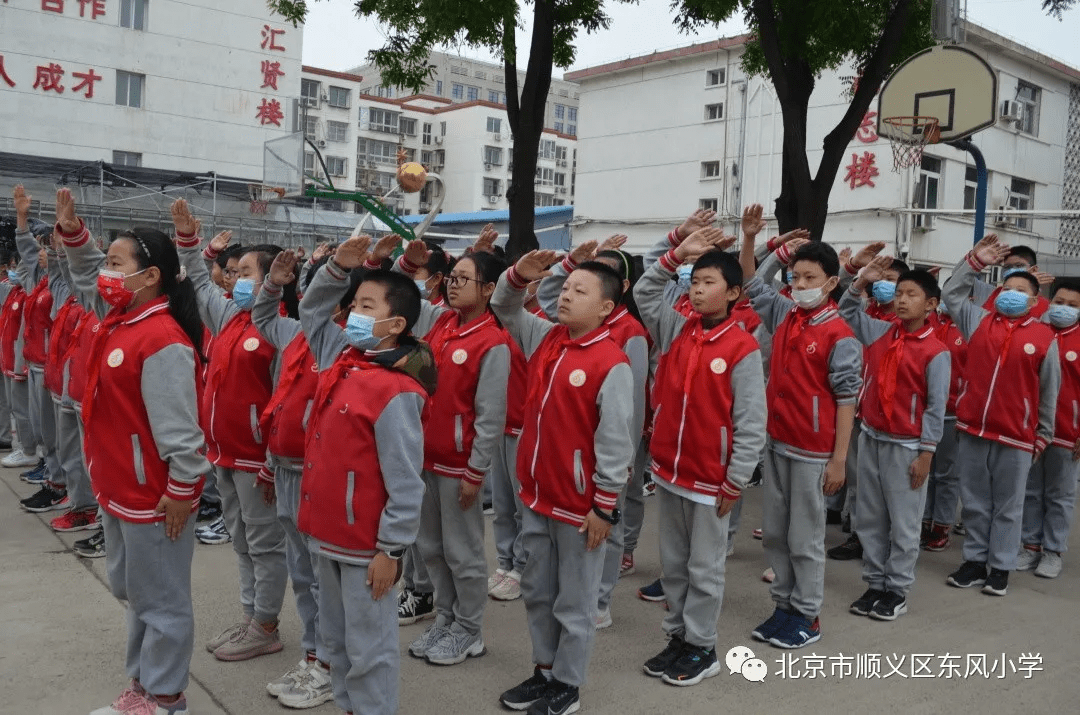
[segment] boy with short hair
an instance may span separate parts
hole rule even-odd
[[[774,334],[767,394],[769,408],[763,539],[775,577],[770,590],[776,606],[773,615],[752,631],[753,638],[783,648],[799,648],[821,639],[819,616],[824,596],[825,497],[838,491],[845,481],[845,465],[861,381],[862,347],[839,314],[830,294],[838,285],[839,260],[835,251],[822,241],[802,244],[791,257],[792,298],[783,297],[752,273],[755,234],[745,228],[740,258],[744,274],[751,277],[744,287],[767,329]]]
[[[862,299],[868,286],[882,282],[894,259],[882,255],[863,268],[842,299],[838,310],[867,349],[860,405],[861,421],[858,456],[860,501],[857,525],[863,549],[863,578],[869,589],[848,608],[852,613],[888,622],[907,612],[907,595],[915,579],[915,567],[920,548],[920,523],[932,458],[942,434],[951,365],[948,349],[936,338],[927,318],[936,311],[941,292],[934,277],[925,271],[908,271],[898,276],[890,302],[895,311],[893,320],[877,320],[863,310]]]
[[[730,513],[753,474],[765,442],[765,385],[759,345],[741,326],[732,310],[742,296],[742,269],[736,257],[721,250],[735,241],[718,229],[706,228],[694,233],[664,255],[646,271],[633,291],[643,320],[661,354],[653,395],[656,417],[650,444],[659,505],[660,550],[664,591],[670,608],[662,626],[669,639],[668,647],[644,664],[645,673],[673,685],[690,687],[722,670],[716,656],[717,621],[722,606]],[[664,301],[664,290],[685,260],[695,259],[689,292],[690,314],[684,315]]]
[[[335,703],[345,711],[359,715],[396,713],[398,706],[399,654],[397,608],[392,588],[400,576],[400,557],[417,536],[424,485],[420,475],[424,443],[422,417],[427,396],[434,391],[434,371],[430,352],[408,335],[420,312],[420,292],[410,278],[382,270],[370,271],[357,289],[344,331],[332,321],[333,308],[350,284],[349,273],[361,266],[367,254],[368,236],[347,240],[313,279],[300,305],[300,321],[321,372],[305,449],[306,461],[302,479],[297,529],[309,536],[312,551],[318,556],[319,628],[329,656]],[[414,372],[395,368],[400,362],[411,362],[418,354],[427,367]]]
[[[1056,578],[1062,570],[1062,555],[1066,549],[1074,510],[1078,477],[1080,473],[1080,342],[1080,279],[1064,277],[1055,283],[1046,319],[1056,333],[1061,373],[1061,384],[1057,405],[1053,439],[1042,455],[1035,460],[1028,476],[1022,523],[1022,548],[1019,553],[1017,571],[1034,569],[1035,575],[1045,578]]]
[[[1035,277],[1041,287],[1044,281],[1053,280],[1050,276],[1039,271],[1037,264],[1038,260],[1036,252],[1030,247],[1022,245],[1010,246],[1002,262],[1001,277],[1002,281],[1017,272],[1027,272]],[[971,297],[976,305],[980,305],[989,312],[994,312],[994,302],[1003,289],[1004,285],[995,287],[978,277],[972,287]],[[1031,316],[1042,319],[1051,304],[1042,295],[1037,295],[1036,303],[1031,310]]]
[[[1009,247],[999,243],[996,235],[990,234],[980,241],[957,266],[942,292],[946,307],[969,342],[966,370],[967,385],[957,404],[959,440],[959,475],[964,524],[967,530],[961,567],[947,577],[947,583],[960,589],[984,584],[984,594],[1005,596],[1010,572],[1015,570],[1020,542],[1025,483],[1032,463],[1051,442],[1061,376],[1057,343],[1052,329],[1030,314],[1038,296],[1039,281],[1030,273],[1022,270],[1006,278],[992,314],[967,300],[978,272],[1005,259]]]
[[[576,267],[562,287],[555,324],[524,311],[526,285],[551,273],[545,269],[556,260],[553,251],[531,251],[501,277],[489,306],[529,358],[525,418],[516,461],[523,509],[523,539],[527,560],[521,582],[533,647],[534,675],[500,696],[503,706],[539,715],[562,715],[579,710],[579,688],[583,685],[595,631],[594,619],[609,529],[620,521],[616,501],[628,478],[637,435],[632,435],[633,379],[629,362],[603,323],[621,300],[622,282],[616,271],[601,263],[586,262]]]

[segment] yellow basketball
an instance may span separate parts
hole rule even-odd
[[[414,193],[422,189],[427,179],[427,172],[421,164],[414,162],[408,162],[399,166],[397,172],[397,180],[403,191],[407,193]]]

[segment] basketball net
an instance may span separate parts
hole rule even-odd
[[[264,215],[268,213],[269,202],[273,199],[278,199],[283,198],[285,194],[285,190],[281,188],[257,184],[249,184],[249,193],[250,197],[249,208],[249,212],[253,215]]]
[[[937,117],[915,116],[901,116],[899,117],[885,117],[882,121],[889,126],[891,130],[888,137],[893,151],[893,169],[897,172],[919,165],[926,145],[930,143],[936,143],[941,139]]]

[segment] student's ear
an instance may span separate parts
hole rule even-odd
[[[826,293],[831,293],[836,290],[839,284],[839,276],[831,276],[826,282],[823,287]]]
[[[387,328],[389,334],[398,337],[405,333],[406,321],[404,317],[399,316],[395,316],[391,318]]]
[[[601,304],[600,308],[601,316],[602,321],[607,319],[608,316],[614,311],[615,307],[615,302],[609,299],[605,299]]]
[[[143,275],[144,279],[144,286],[149,287],[161,286],[161,274],[160,269],[156,266],[149,266]]]
[[[628,279],[624,279],[623,282],[622,290],[624,295],[629,291],[630,287],[630,282]]]
[[[733,305],[741,299],[743,291],[741,286],[731,286],[729,285],[726,292],[726,297],[730,305]]]
[[[928,299],[928,311],[927,315],[932,313],[937,312],[941,301],[937,298],[932,297]]]
[[[480,285],[480,295],[483,300],[490,300],[490,299],[494,292],[496,287],[496,283],[485,283]]]

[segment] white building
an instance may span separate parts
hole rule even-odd
[[[759,201],[769,214],[780,191],[783,122],[779,104],[767,77],[746,77],[739,64],[746,37],[742,35],[568,73],[566,78],[581,85],[582,121],[578,129],[581,152],[578,175],[576,219],[587,222],[575,230],[575,242],[602,238],[616,232],[629,234],[631,250],[644,250],[697,207],[716,208],[732,230],[743,205]],[[985,156],[990,174],[987,225],[1009,243],[1034,246],[1048,270],[1063,270],[1062,257],[1080,256],[1080,220],[1063,220],[1053,212],[1080,207],[1080,72],[977,26],[968,25],[966,46],[981,56],[998,72],[999,105],[1005,100],[1022,104],[1019,120],[1005,118],[972,138]],[[940,144],[927,148],[920,169],[894,174],[889,143],[877,136],[872,118],[853,140],[832,192],[825,238],[838,247],[885,239],[912,264],[949,267],[969,249],[973,242],[974,168],[967,153]],[[822,140],[847,109],[843,71],[822,75],[811,98],[807,143],[811,172],[816,171]],[[953,213],[912,215],[903,209],[913,207],[948,209]],[[1049,211],[1041,217],[1009,215],[1009,209]]]

